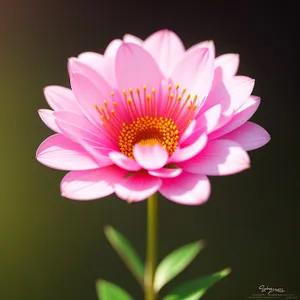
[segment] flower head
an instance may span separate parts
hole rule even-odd
[[[131,35],[125,35],[123,40],[113,40],[106,49],[103,55],[91,52],[82,53],[76,58],[69,59],[68,67],[71,85],[71,89],[58,86],[47,86],[44,91],[48,103],[53,110],[43,109],[38,111],[43,122],[56,133],[45,140],[37,150],[37,159],[43,164],[52,168],[71,171],[61,181],[61,194],[69,199],[88,200],[100,198],[115,193],[121,198],[128,201],[141,201],[158,191],[167,198],[178,203],[190,205],[201,204],[208,199],[210,192],[210,185],[207,175],[227,175],[239,172],[249,167],[250,161],[247,151],[261,147],[269,141],[269,134],[261,127],[248,121],[259,106],[260,98],[251,95],[254,85],[254,80],[245,76],[236,76],[240,56],[233,54],[225,54],[216,58],[213,41],[202,42],[186,50],[176,34],[166,29],[155,33],[143,41]]]

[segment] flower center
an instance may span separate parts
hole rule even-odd
[[[130,88],[129,93],[123,90],[123,100],[119,94],[111,93],[112,99],[110,102],[104,100],[103,107],[99,108],[95,103],[95,107],[101,116],[102,124],[105,130],[103,132],[106,136],[113,144],[117,144],[120,151],[126,156],[134,159],[133,151],[135,144],[146,145],[152,145],[159,144],[168,151],[170,156],[174,153],[178,145],[179,137],[193,119],[197,108],[196,102],[197,98],[196,95],[191,101],[191,94],[185,95],[186,89],[180,89],[178,84],[174,88],[171,84],[161,88],[159,95],[156,94],[156,89],[151,89],[149,93],[145,84],[142,89],[137,88],[135,91]]]
[[[128,157],[133,158],[133,149],[135,144],[146,145],[152,145],[159,144],[168,151],[169,155],[173,154],[177,147],[178,143],[179,136],[179,132],[174,122],[171,118],[167,118],[159,117],[161,118],[147,116],[139,118],[128,125],[124,123],[119,137],[119,143],[120,151]]]

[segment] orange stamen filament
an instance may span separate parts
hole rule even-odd
[[[180,86],[176,85],[174,89],[170,84],[167,91],[167,100],[163,102],[163,99],[157,99],[156,89],[151,89],[151,93],[147,93],[147,86],[142,86],[143,92],[138,88],[134,90],[130,87],[128,91],[124,90],[122,92],[124,104],[119,105],[114,99],[114,92],[111,93],[111,105],[104,99],[102,108],[95,104],[95,108],[99,114],[104,128],[104,134],[112,141],[116,144],[122,153],[131,158],[134,158],[133,153],[134,144],[147,145],[154,146],[152,145],[159,144],[168,151],[170,156],[174,153],[178,145],[178,141],[181,134],[187,127],[193,119],[197,107],[196,105],[197,99],[196,95],[191,101],[191,94],[185,95],[186,89],[179,90]],[[159,107],[159,103],[165,103]]]

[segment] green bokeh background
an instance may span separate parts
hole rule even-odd
[[[203,6],[197,2],[165,5],[152,2],[107,2],[97,1],[77,2],[21,0],[1,2],[1,43],[0,47],[1,116],[0,120],[1,142],[0,276],[0,300],[63,300],[96,299],[95,280],[101,278],[118,283],[132,293],[137,300],[142,299],[142,291],[104,238],[103,229],[106,224],[111,224],[127,236],[144,258],[146,236],[146,203],[128,204],[112,196],[98,201],[78,202],[62,198],[59,193],[59,184],[64,172],[49,169],[35,161],[35,149],[51,133],[38,118],[38,108],[48,108],[43,96],[43,88],[50,84],[69,85],[66,67],[68,58],[88,50],[101,52],[111,40],[129,32],[144,38],[159,28],[169,28],[176,31],[188,46],[205,39],[215,39],[218,54],[237,51],[241,56],[240,74],[245,74],[257,79],[254,93],[263,97],[262,103],[253,120],[267,129],[272,135],[272,140],[266,147],[251,153],[252,168],[240,174],[221,178],[212,178],[212,196],[206,204],[199,207],[183,207],[159,197],[159,257],[161,258],[176,247],[204,237],[209,244],[193,264],[170,284],[166,290],[187,279],[230,266],[233,270],[232,274],[212,289],[204,299],[243,300],[258,292],[259,284],[282,287],[300,297],[299,274],[299,201],[296,145],[297,109],[296,77],[293,77],[293,55],[297,53],[293,43],[292,29],[296,22],[293,7],[287,4],[284,8],[273,6],[270,13],[261,5],[248,4],[247,11],[239,12],[242,6],[231,4],[225,7],[216,3],[207,3]],[[291,43],[287,53],[283,45]]]

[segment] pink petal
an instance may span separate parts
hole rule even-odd
[[[49,105],[54,111],[61,110],[67,110],[76,112],[81,113],[81,111],[78,105],[75,97],[73,93],[70,89],[60,86],[48,86],[44,88],[44,94],[47,101]]]
[[[115,151],[109,153],[109,156],[114,163],[121,168],[125,169],[129,171],[137,171],[141,169],[140,165],[136,163],[136,161],[130,158],[119,152]]]
[[[95,52],[87,51],[89,52],[84,52],[78,55],[78,59],[83,62],[86,63],[92,67],[98,64],[102,64],[100,63],[104,61],[104,56],[101,54]]]
[[[217,126],[218,124],[218,122],[221,116],[221,105],[215,105],[200,115],[196,120],[196,124],[194,130],[195,131],[202,130],[204,127],[205,129],[207,134],[211,133]]]
[[[179,166],[183,168],[183,170],[193,173],[199,174],[214,175],[228,175],[236,173],[244,170],[249,168],[250,161],[249,157],[247,153],[240,145],[235,142],[228,140],[214,140],[209,142],[203,151],[198,155],[190,160],[179,164]]]
[[[114,185],[124,178],[127,172],[115,166],[110,166],[103,168],[94,170],[84,171],[72,171],[67,174],[62,180],[61,185],[61,193],[64,197],[75,200],[92,200],[105,197],[113,193],[114,193]]]
[[[112,40],[106,48],[104,52],[104,56],[105,58],[112,57],[110,58],[115,58],[117,52],[119,48],[122,44],[122,40],[118,39],[114,39],[116,40]]]
[[[173,178],[178,176],[182,173],[182,169],[178,168],[164,168],[160,169],[152,171],[148,171],[149,174],[156,177],[165,178]]]
[[[82,53],[78,56],[78,60],[83,63],[87,65],[97,72],[105,78],[105,60],[103,55],[93,52],[85,52],[83,53]]]
[[[215,46],[213,41],[211,40],[205,40],[207,41],[203,41],[192,46],[188,49],[187,50],[186,52],[188,53],[195,50],[196,49],[205,48],[209,48],[214,58],[215,56]]]
[[[226,81],[222,81],[218,84],[213,87],[210,92],[204,104],[201,108],[200,112],[204,112],[211,107],[217,105],[215,104],[220,104],[222,107],[222,113],[228,115],[230,112],[238,110],[249,98],[253,89],[254,85],[254,80],[248,77],[244,76],[237,76],[227,79]]]
[[[147,173],[136,173],[124,179],[115,185],[115,192],[118,197],[122,199],[126,200],[130,202],[135,202],[144,200],[152,195],[157,192],[161,185],[161,178],[153,177]]]
[[[152,88],[158,90],[160,83],[163,78],[161,71],[151,55],[138,45],[130,43],[123,43],[120,47],[117,53],[116,60],[116,75],[118,87],[122,90],[124,89],[128,90],[130,88],[140,88],[145,84],[150,92]]]
[[[225,54],[220,56],[215,59],[215,63],[214,80],[213,84],[216,84],[225,78],[229,77],[233,77],[236,73],[238,69],[239,63],[239,55],[230,53],[231,54]]]
[[[106,54],[106,58],[105,56],[97,53],[91,52],[87,52],[83,53],[78,56],[78,61],[88,66],[98,73],[99,74],[108,82],[110,86],[115,88],[116,86],[116,82],[114,68],[114,64],[116,52],[121,43],[120,39],[119,42],[114,42],[112,47],[109,47],[110,50],[107,52],[110,54]]]
[[[234,130],[239,127],[243,124],[249,119],[250,119],[257,109],[260,103],[260,98],[258,97],[252,96],[239,108],[241,109],[237,110],[229,122],[224,126],[212,133],[209,137],[210,139],[214,139],[222,136]]]
[[[115,39],[108,45],[104,53],[105,61],[105,79],[109,82],[112,87],[117,87],[116,77],[115,72],[115,65],[116,55],[118,50],[122,43],[123,42],[119,39]]]
[[[133,153],[137,163],[143,168],[149,170],[154,170],[162,168],[167,162],[168,160],[168,151],[161,146],[160,144],[150,145],[144,145],[136,144],[134,147]]]
[[[218,104],[214,106],[203,112],[200,112],[195,119],[191,122],[187,128],[183,133],[180,138],[179,141],[180,145],[182,143],[193,134],[198,131],[201,130],[205,129],[207,134],[208,133],[209,133],[215,129],[219,124],[219,123],[221,116],[221,106],[222,105]]]
[[[99,72],[98,72],[93,68],[79,60],[80,59],[72,58],[68,60],[68,68],[70,76],[74,73],[80,73],[90,80],[95,86],[96,87],[101,91],[102,95],[110,96],[111,91],[112,93],[112,88]]]
[[[182,145],[181,145],[177,148],[174,154],[170,157],[169,162],[181,162],[190,159],[199,153],[205,146],[207,142],[207,136],[205,132],[206,131],[199,131],[189,137]]]
[[[210,48],[196,48],[191,51],[185,54],[184,58],[177,64],[170,77],[173,80],[174,84],[179,84],[182,88],[186,88],[188,93],[194,97],[194,95],[198,95],[198,103],[201,103],[203,99],[207,96],[211,87],[213,77],[214,67],[214,57],[209,49]]]
[[[139,38],[133,35],[129,34],[125,34],[123,37],[123,41],[126,43],[133,43],[139,45],[141,45],[143,42],[144,41]]]
[[[70,76],[72,89],[77,99],[79,105],[87,118],[94,124],[99,127],[101,127],[101,118],[99,112],[96,110],[95,105],[96,104],[101,106],[104,100],[110,99],[110,93],[107,89],[101,90],[101,81],[96,87],[87,77],[80,73],[71,73]],[[105,83],[104,86],[105,88]]]
[[[99,166],[85,150],[78,144],[72,141],[60,134],[55,134],[46,139],[39,147],[36,154],[37,160],[41,163],[47,166],[55,169],[64,170],[85,170],[99,168]]]
[[[148,52],[152,54],[158,64],[163,72],[165,76],[168,76],[183,56],[185,51],[184,46],[182,42],[178,36],[174,32],[167,30],[161,30],[154,33],[146,39],[144,43],[144,47]]]
[[[198,114],[199,115],[203,114],[206,111],[212,107],[216,105],[221,105],[221,109],[222,113],[227,112],[230,108],[230,95],[227,87],[223,81],[222,81],[217,84],[213,86],[212,87],[209,93],[209,94],[202,105]],[[232,109],[232,113],[234,112]]]
[[[184,131],[180,137],[179,142],[179,144],[184,143],[184,141],[185,141],[194,133],[197,123],[196,125],[196,120],[193,120],[188,126],[185,131]]]
[[[53,113],[56,119],[56,123],[62,133],[72,140],[79,143],[79,139],[83,139],[87,141],[92,145],[99,147],[104,147],[108,148],[113,147],[112,143],[104,136],[102,131],[83,116],[71,112],[65,111],[60,111]]]
[[[235,130],[229,133],[222,137],[236,142],[240,144],[244,149],[248,151],[256,149],[261,147],[268,143],[270,139],[270,136],[266,130],[260,126],[254,123],[250,122],[247,122]]]
[[[217,129],[221,128],[230,122],[233,117],[235,112],[233,108],[229,108],[224,112],[222,112],[219,120],[217,125],[214,129],[214,131],[219,130]]]
[[[97,162],[100,167],[104,167],[109,166],[113,164],[113,161],[108,157],[108,153],[112,150],[106,148],[98,147],[94,147],[90,145],[91,144],[87,142],[83,139],[79,138],[79,142],[80,144],[91,157]]]
[[[42,120],[46,125],[47,126],[52,130],[56,132],[60,132],[60,130],[57,125],[56,125],[54,116],[53,115],[54,112],[52,110],[44,109],[39,109],[38,111],[39,115]]]
[[[162,195],[168,199],[177,203],[185,205],[198,205],[202,204],[207,201],[210,195],[210,183],[208,179],[205,175],[193,174],[186,172],[184,172],[175,178],[163,179],[163,183],[159,190]]]
[[[238,110],[249,98],[254,87],[255,82],[254,79],[244,76],[236,76],[234,77],[233,77],[228,86],[229,91],[231,98],[231,103],[230,107],[234,109],[234,110]]]

